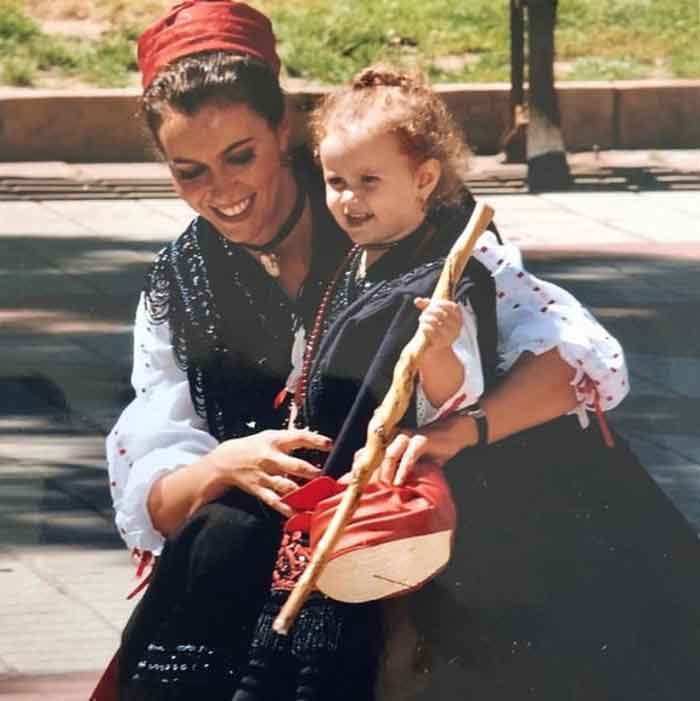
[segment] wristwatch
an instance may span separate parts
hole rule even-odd
[[[480,404],[477,402],[467,407],[466,407],[458,412],[459,414],[471,417],[475,420],[477,431],[477,442],[474,447],[480,447],[488,445],[488,419],[486,414]]]

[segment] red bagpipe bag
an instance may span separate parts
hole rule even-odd
[[[357,603],[407,593],[421,586],[445,567],[450,557],[456,518],[456,512],[449,488],[439,467],[432,466],[415,475],[402,487],[374,481],[367,486],[351,519],[343,531],[317,583],[318,590],[337,601]],[[285,524],[285,531],[292,534],[307,533],[309,546],[312,552],[327,528],[342,498],[345,486],[328,477],[320,477],[285,497],[285,503],[300,511]]]

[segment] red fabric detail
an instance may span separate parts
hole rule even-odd
[[[127,600],[131,600],[143,590],[145,589],[150,582],[152,578],[152,570],[127,596]]]
[[[453,530],[456,524],[456,510],[450,491],[441,468],[431,465],[413,476],[405,485],[399,487],[379,482],[372,482],[366,487],[351,520],[343,531],[331,555],[331,559],[351,550],[415,536],[430,534],[446,530]],[[340,493],[319,502],[312,515],[310,541],[312,551],[325,532],[342,498]]]
[[[89,697],[89,701],[118,701],[118,690],[117,686],[118,674],[118,652],[116,652],[111,659],[108,665],[99,680],[95,688]]]
[[[311,525],[311,510],[306,511],[302,511],[290,517],[284,524],[283,531],[291,533],[297,531],[307,533],[310,531]]]
[[[309,481],[297,489],[284,496],[281,501],[292,508],[296,511],[308,511],[313,510],[318,503],[322,500],[344,491],[345,487],[332,478],[327,476],[321,476]]]
[[[136,578],[139,579],[143,577],[146,567],[150,566],[150,570],[147,576],[143,578],[135,588],[126,596],[127,600],[130,600],[143,590],[151,581],[153,574],[153,569],[155,562],[152,552],[148,551],[142,552],[136,549],[133,552],[134,556],[137,557],[138,561],[136,573]]]
[[[592,394],[594,407],[603,439],[607,447],[613,448],[615,443],[605,416],[600,403],[600,395],[597,386],[598,382],[593,382],[589,376],[585,375],[578,385],[579,389],[583,392]],[[607,397],[608,402],[612,400],[612,397]]]
[[[276,561],[272,576],[272,590],[278,590],[291,591],[299,580],[311,558],[311,550],[308,544],[308,535],[299,531],[284,534],[278,552]]]
[[[186,0],[171,9],[167,14],[144,31],[138,42],[138,62],[142,77],[142,85],[144,89],[148,87],[160,69],[180,58],[205,51],[221,50],[253,57],[266,63],[275,75],[279,75],[280,61],[275,49],[276,41],[270,21],[264,14],[244,3],[227,0]]]
[[[286,386],[279,391],[275,397],[273,404],[275,410],[279,409],[285,401],[288,394],[288,390]]]
[[[136,573],[136,577],[139,578],[142,576],[144,571],[148,564],[152,562],[153,557],[152,552],[148,551],[144,551],[140,556],[138,564]]]

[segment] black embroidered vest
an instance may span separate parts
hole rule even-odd
[[[367,425],[375,408],[382,400],[390,386],[394,367],[401,351],[417,328],[419,312],[413,303],[416,296],[429,297],[435,288],[446,254],[466,223],[468,211],[455,216],[435,222],[430,235],[430,227],[420,229],[385,254],[369,270],[365,281],[356,283],[357,264],[351,260],[339,282],[323,329],[324,333],[309,374],[308,393],[304,408],[306,424],[323,434],[335,437],[335,447],[325,464],[324,471],[334,477],[342,475],[351,465],[354,453],[364,445]],[[497,353],[497,332],[495,306],[495,287],[490,272],[472,257],[456,290],[456,300],[469,300],[477,318],[478,344],[486,389],[496,382]],[[411,406],[404,420],[405,425],[415,425],[415,406]]]
[[[186,372],[195,409],[207,421],[210,433],[220,441],[253,434],[269,428],[281,428],[286,422],[286,412],[273,406],[275,396],[284,386],[290,371],[293,320],[295,315],[306,317],[315,310],[323,283],[334,271],[348,248],[348,241],[327,212],[323,200],[323,186],[313,166],[307,161],[296,158],[297,177],[303,180],[311,201],[314,239],[310,281],[303,286],[296,300],[290,300],[284,291],[243,248],[226,240],[203,218],[197,218],[180,237],[161,251],[147,277],[145,292],[146,308],[151,322],[169,322],[174,353],[179,367]]]

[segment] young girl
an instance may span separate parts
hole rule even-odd
[[[325,474],[338,478],[349,470],[355,451],[363,445],[369,418],[387,390],[398,354],[420,323],[430,341],[419,368],[418,391],[405,421],[414,427],[476,403],[485,387],[495,379],[495,294],[489,274],[477,261],[471,261],[458,287],[457,302],[429,302],[445,256],[466,223],[473,201],[462,185],[467,152],[441,99],[420,79],[378,68],[363,70],[349,88],[330,95],[313,115],[313,134],[324,177],[328,209],[355,244],[333,276],[313,317],[302,319],[306,332],[298,332],[290,381],[297,422],[335,438],[335,446],[324,467]],[[260,619],[247,672],[235,699],[295,698],[301,687],[313,689],[317,699],[341,698],[339,689],[329,686],[332,679],[348,679],[347,698],[372,699],[374,674],[383,635],[379,604],[343,604],[316,594],[308,601],[287,641],[270,632],[271,621],[308,561],[308,538],[289,521],[279,554],[270,600]],[[376,598],[400,592],[401,567],[387,561],[388,571],[372,575],[389,585],[376,588]],[[446,523],[454,519],[454,510],[439,468],[433,468],[430,486],[438,492]],[[374,478],[389,484],[405,481],[388,461]],[[341,590],[352,601],[351,577],[338,577],[333,592]]]
[[[323,169],[328,209],[355,245],[326,289],[327,308],[319,309],[313,324],[323,338],[334,317],[375,283],[387,280],[435,258],[438,251],[444,256],[444,247],[427,249],[440,229],[439,215],[444,208],[460,204],[465,195],[462,184],[466,166],[466,150],[444,105],[437,95],[417,78],[378,69],[367,69],[355,78],[350,89],[331,94],[311,117],[315,148]],[[431,340],[419,370],[419,424],[434,418],[449,403],[452,409],[476,402],[484,389],[477,339],[475,313],[465,296],[461,305],[450,301],[430,302],[424,297],[417,297],[414,304],[423,311],[419,320]],[[305,344],[305,361],[308,366],[320,339],[299,334],[295,348],[292,387],[300,380],[300,344]],[[353,346],[363,344],[362,339],[355,339]],[[385,256],[389,262],[378,265]]]

